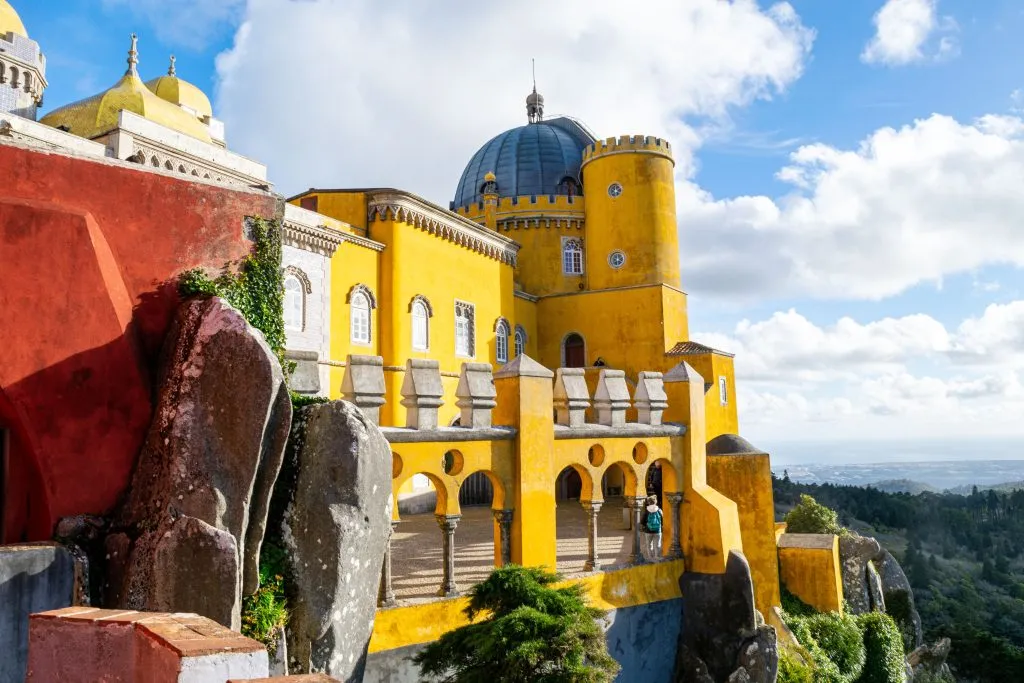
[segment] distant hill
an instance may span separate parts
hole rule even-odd
[[[979,492],[986,492],[990,490],[1003,493],[1009,493],[1018,490],[1024,490],[1024,481],[1017,481],[988,486],[977,486]],[[973,491],[973,486],[962,485],[948,490],[948,492],[960,495],[969,496]]]
[[[937,493],[938,490],[926,483],[907,479],[890,479],[868,484],[870,486],[880,491],[887,493],[907,493],[914,495],[926,492]],[[969,494],[970,490],[966,492]]]

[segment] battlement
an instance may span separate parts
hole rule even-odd
[[[498,199],[497,210],[498,215],[510,213],[557,211],[583,215],[584,209],[584,199],[582,195],[569,196],[553,194],[549,195],[524,195],[513,197],[502,197]],[[484,216],[484,202],[474,202],[468,206],[452,209],[458,214],[474,219]]]
[[[607,155],[625,153],[643,153],[661,155],[673,161],[671,145],[668,141],[654,136],[634,135],[625,135],[618,138],[611,138],[591,144],[583,152],[583,166],[595,159]]]

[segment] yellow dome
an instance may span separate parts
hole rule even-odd
[[[7,33],[12,32],[23,37],[28,37],[27,31],[18,14],[7,0],[0,0],[0,36],[5,36]]]
[[[196,86],[176,76],[173,56],[168,74],[149,81],[145,85],[160,98],[174,105],[188,108],[195,112],[198,118],[213,117],[213,112],[209,98]]]

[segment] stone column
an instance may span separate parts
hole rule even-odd
[[[399,520],[392,520],[389,535],[382,566],[381,584],[378,603],[380,607],[393,607],[396,603],[396,599],[392,585],[392,563],[391,544],[393,536],[399,524]]]
[[[683,493],[679,492],[673,493],[666,493],[665,496],[671,506],[672,522],[672,536],[671,543],[668,554],[668,558],[678,559],[683,557],[681,542],[681,506],[683,499]]]
[[[493,510],[493,515],[500,528],[500,566],[504,567],[511,564],[511,539],[512,523],[514,511],[510,509],[502,509],[500,510]]]
[[[443,574],[442,583],[438,595],[442,597],[453,597],[459,594],[455,579],[455,561],[454,532],[462,515],[436,515],[436,519],[443,535]]]
[[[588,555],[584,567],[584,571],[597,571],[601,566],[598,557],[597,547],[598,529],[598,516],[604,501],[581,501],[582,506],[588,515]]]
[[[629,564],[642,564],[645,560],[642,553],[641,518],[642,513],[645,503],[646,497],[635,497],[631,499],[633,538],[632,550],[629,559]]]

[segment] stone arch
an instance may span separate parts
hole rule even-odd
[[[400,475],[393,480],[393,491],[395,495],[395,504],[393,518],[398,519],[402,518],[399,508],[403,501],[399,493],[404,485],[418,476],[424,476],[432,486],[436,497],[433,506],[433,514],[438,515],[453,514],[449,507],[449,501],[452,497],[447,484],[441,477],[434,473],[423,470],[418,471],[410,471]],[[393,469],[396,455],[400,461],[403,457],[396,453],[392,453]],[[457,506],[457,490],[453,501]]]
[[[19,88],[19,71],[17,67],[12,65],[9,69],[9,78],[12,88]]]
[[[160,161],[156,155],[152,155],[154,156],[151,156],[150,161],[151,165],[156,168],[159,168],[161,164]]]
[[[307,274],[299,268],[293,265],[288,265],[283,270],[284,276],[293,275],[301,284],[306,295],[312,294],[312,289],[311,282]]]
[[[585,337],[579,332],[571,331],[564,336],[560,344],[561,356],[561,367],[585,367],[587,354],[586,343]]]
[[[639,478],[636,470],[633,465],[621,460],[617,460],[610,463],[605,467],[600,470],[600,474],[602,485],[602,497],[603,499],[605,477],[614,469],[618,469],[621,471],[624,481],[621,494],[626,497],[634,497],[640,495],[639,491]]]
[[[476,475],[484,475],[489,482],[493,492],[491,503],[491,508],[497,510],[504,509],[506,498],[506,488],[504,483],[498,475],[491,470],[480,468],[465,473],[459,480],[459,494],[462,495],[462,488],[466,482]],[[460,496],[460,506],[462,505]]]
[[[580,489],[579,496],[580,500],[593,500],[594,492],[593,478],[591,473],[583,464],[571,463],[559,471],[554,482],[557,488],[562,477],[569,470],[573,471],[580,477]]]
[[[164,167],[166,170],[173,171],[174,169],[172,162],[168,160],[164,163]]]
[[[412,313],[414,307],[416,303],[421,303],[425,308],[428,317],[433,317],[434,314],[432,306],[428,298],[421,294],[417,294],[411,298],[408,307],[408,312]]]

